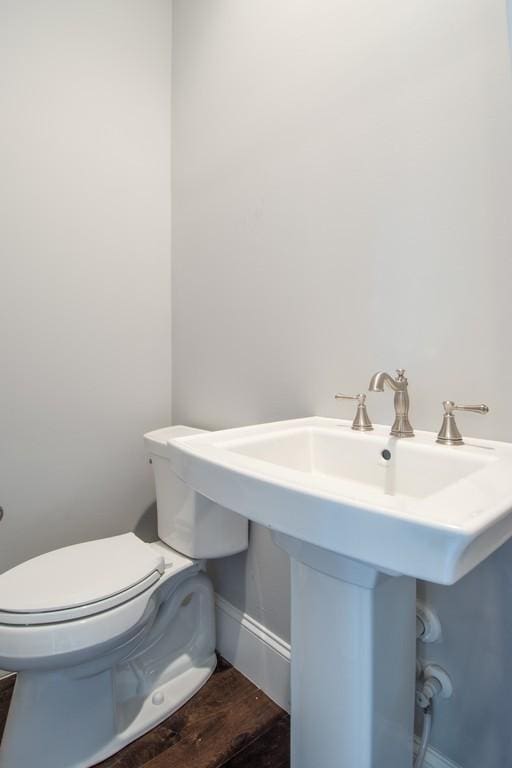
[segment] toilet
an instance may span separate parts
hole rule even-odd
[[[158,724],[192,697],[210,677],[216,666],[215,646],[214,591],[205,570],[205,560],[241,552],[248,547],[247,520],[193,492],[173,473],[168,456],[168,441],[201,431],[186,427],[170,427],[145,434],[145,449],[155,477],[159,541],[147,544],[132,533],[61,548],[24,562],[0,576],[0,668],[18,673],[0,751],[0,768],[85,768],[100,762]]]

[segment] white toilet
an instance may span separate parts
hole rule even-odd
[[[172,471],[167,456],[168,440],[200,431],[185,427],[170,427],[145,435],[146,450],[155,473],[159,541],[148,545],[131,533],[66,547],[27,561],[0,576],[0,668],[18,673],[0,752],[0,768],[84,768],[98,763],[156,725],[183,704],[206,682],[216,666],[213,589],[204,571],[204,559],[229,555],[247,549],[247,520],[191,491]]]

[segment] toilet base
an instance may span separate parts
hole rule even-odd
[[[88,768],[102,761],[154,727],[167,718],[187,701],[206,683],[216,666],[213,597],[212,585],[204,574],[196,574],[182,582],[161,605],[154,621],[141,642],[126,656],[109,665],[101,656],[94,663],[65,669],[22,671],[18,673],[0,751],[0,768],[17,768],[33,766],[40,768]]]
[[[38,719],[37,729],[39,738],[35,742],[29,730],[19,734],[20,742],[6,743],[0,750],[0,768],[19,768],[23,765],[45,768],[89,768],[112,755],[159,724],[189,700],[207,681],[213,672],[217,662],[214,654],[202,666],[189,669],[156,690],[162,703],[154,704],[151,698],[146,701],[139,714],[125,730],[114,734],[109,727],[113,719],[104,704],[108,699],[109,680],[96,680],[93,684],[98,692],[103,688],[104,700],[100,700],[94,711],[82,712],[85,716],[82,722],[83,730],[81,734],[73,733],[73,744],[70,751],[69,735],[66,731],[68,720],[61,710],[63,704],[62,689],[59,687],[58,702],[53,701],[47,679],[25,681],[21,674],[17,680],[11,706],[15,715],[26,728],[30,729],[26,703],[27,696],[39,702],[37,709]],[[104,743],[85,757],[79,757],[79,753],[90,752],[89,738],[91,724],[94,731],[94,742],[100,738]],[[92,681],[87,685],[90,691]]]

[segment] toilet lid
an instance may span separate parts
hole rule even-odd
[[[142,592],[158,580],[164,571],[164,559],[158,552],[133,534],[130,533],[62,548],[29,560],[0,575],[0,623],[43,623],[36,617],[64,611],[66,619],[92,614],[120,604]],[[60,613],[53,621],[64,620]]]

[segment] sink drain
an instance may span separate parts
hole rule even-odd
[[[389,461],[390,460],[392,456],[391,452],[387,449],[385,449],[381,452],[381,456],[385,461]]]

